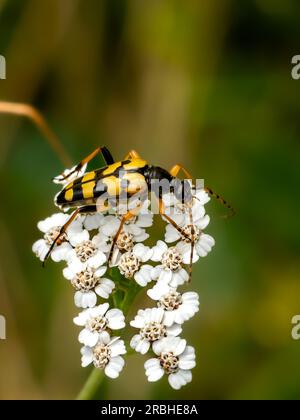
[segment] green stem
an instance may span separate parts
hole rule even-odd
[[[96,393],[104,378],[104,374],[103,370],[98,369],[94,368],[88,378],[76,399],[79,400],[91,400],[96,394]]]
[[[141,289],[141,287],[134,281],[133,280],[134,283],[130,285],[130,287],[124,297],[124,299],[120,307],[120,309],[122,309],[125,316],[128,314],[130,307],[132,304],[137,295]]]

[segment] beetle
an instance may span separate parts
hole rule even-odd
[[[43,266],[51,253],[55,245],[61,243],[67,229],[80,213],[93,213],[102,209],[107,211],[107,207],[97,205],[103,194],[116,201],[123,196],[127,199],[139,193],[144,200],[153,189],[153,181],[168,180],[170,187],[170,191],[174,193],[175,197],[189,208],[191,224],[191,231],[189,235],[180,228],[173,219],[166,214],[163,202],[163,192],[161,188],[154,188],[154,192],[158,200],[159,206],[159,214],[178,230],[181,235],[186,238],[191,244],[190,275],[193,257],[194,239],[191,205],[194,198],[191,184],[192,176],[182,165],[176,164],[169,171],[158,166],[148,164],[146,160],[142,159],[137,152],[133,150],[128,153],[123,160],[116,162],[107,148],[103,146],[98,148],[70,170],[54,178],[54,182],[65,184],[64,188],[55,196],[55,205],[64,211],[70,208],[75,209],[53,242],[43,262]],[[63,161],[69,163],[69,159],[61,143],[37,109],[27,104],[0,101],[0,113],[19,115],[29,118],[40,130],[44,135],[53,149]],[[138,214],[139,208],[128,211],[122,216],[120,226],[113,240],[108,260],[110,263],[116,243],[125,223]],[[91,172],[85,172],[86,165],[99,154],[101,154],[107,166]],[[222,197],[207,187],[203,189],[212,197],[215,198],[231,211],[228,216],[234,215],[235,211]],[[177,177],[181,171],[186,179],[182,180]]]
[[[121,197],[127,199],[137,196],[143,201],[147,198],[149,193],[153,192],[158,200],[159,214],[177,229],[183,237],[192,243],[191,262],[193,257],[193,229],[189,235],[181,229],[171,217],[165,213],[163,198],[164,191],[160,184],[161,181],[166,181],[170,187],[169,191],[173,192],[176,198],[188,207],[193,201],[192,186],[190,182],[192,178],[188,171],[182,166],[178,164],[174,165],[169,171],[159,166],[151,165],[138,154],[135,150],[131,150],[122,160],[115,162],[109,150],[104,146],[98,148],[67,173],[54,178],[54,182],[67,184],[55,197],[55,205],[64,210],[71,208],[75,209],[66,223],[61,229],[57,237],[53,242],[45,258],[44,263],[51,253],[55,245],[59,243],[69,225],[81,213],[94,213],[98,211],[107,211],[108,207],[104,202],[106,198],[116,203]],[[129,210],[121,217],[121,221],[118,231],[113,239],[108,259],[108,263],[110,264],[115,246],[125,223],[134,217],[139,211],[139,206],[138,208]],[[101,153],[107,165],[99,169],[85,173],[77,177],[90,161],[94,158]],[[208,188],[204,188],[208,194],[216,198],[232,211],[232,207],[221,197]],[[186,176],[184,180],[178,178],[180,171]],[[73,180],[68,182],[69,178]]]

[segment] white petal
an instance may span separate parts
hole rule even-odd
[[[93,353],[91,348],[89,347],[83,347],[81,350],[82,357],[81,359],[81,363],[82,367],[86,367],[87,366],[91,363],[92,363],[93,359]]]
[[[110,247],[109,243],[108,245],[107,242],[108,238],[101,233],[95,235],[92,240],[93,243],[97,248],[103,252],[105,252],[109,251]]]
[[[70,216],[64,213],[56,213],[42,221],[41,220],[38,224],[38,229],[44,233],[48,232],[50,230],[54,227],[60,227],[64,225]]]
[[[150,235],[144,231],[139,234],[140,235],[135,235],[134,237],[134,241],[137,242],[142,242],[146,241],[149,237]]]
[[[173,275],[171,280],[169,283],[169,285],[175,288],[183,284],[189,280],[189,275],[186,270],[182,268],[183,269],[179,269],[177,272],[173,273]]]
[[[92,316],[102,316],[106,313],[109,308],[109,303],[105,302],[105,303],[99,305],[95,308],[91,309],[90,312]]]
[[[68,234],[68,238],[72,246],[74,247],[80,244],[81,243],[89,240],[89,234],[87,230],[83,230],[79,232],[69,232]]]
[[[82,292],[78,291],[77,291],[74,296],[74,302],[76,306],[80,308],[82,305],[81,306],[82,298]]]
[[[164,324],[168,327],[172,326],[174,324],[176,317],[176,310],[172,310],[174,311],[165,311],[164,318]]]
[[[181,337],[167,336],[153,343],[153,350],[155,354],[159,355],[163,352],[172,352],[175,356],[179,356],[182,352],[183,353],[186,347],[186,340],[179,338]]]
[[[74,324],[80,326],[85,326],[87,321],[90,317],[90,309],[86,309],[84,310],[78,314],[78,316],[74,318],[73,319]]]
[[[190,264],[191,252],[191,244],[184,243],[183,240],[176,245],[177,248],[181,253],[183,259],[183,263],[186,264]],[[196,248],[197,244],[195,244],[195,250],[193,256],[193,263],[197,262],[198,258],[196,251]]]
[[[195,355],[195,351],[193,347],[191,346],[187,346],[184,352],[180,355],[179,360],[179,368],[185,370],[189,370],[195,367],[196,366]]]
[[[71,259],[68,262],[68,267],[72,270],[74,274],[79,273],[86,270],[86,264],[82,263],[79,259],[79,258],[76,257]],[[69,257],[71,254],[70,252]]]
[[[165,347],[169,349],[175,356],[179,356],[180,355],[185,351],[187,344],[186,340],[179,337],[176,337],[170,336],[165,338]]]
[[[131,339],[130,346],[138,352],[142,354],[146,354],[148,351],[150,347],[150,342],[144,339],[143,340],[139,334],[136,335],[132,337],[134,338]]]
[[[103,215],[99,213],[94,213],[96,214],[86,215],[86,216],[83,223],[84,223],[84,227],[88,230],[93,230],[98,229],[101,225],[103,221],[104,217]]]
[[[38,258],[42,261],[44,260],[49,250],[49,246],[46,243],[44,239],[40,239],[33,244],[32,249],[32,250]]]
[[[88,259],[87,264],[88,266],[93,268],[97,268],[103,265],[106,261],[106,257],[104,253],[100,251],[98,251],[94,256]],[[104,273],[100,274],[103,275]]]
[[[132,251],[134,255],[138,258],[143,262],[145,262],[151,258],[153,252],[151,248],[142,244],[139,243],[134,246]]]
[[[75,294],[74,299],[75,305],[78,307],[86,308],[95,306],[97,302],[97,298],[94,292],[93,291],[85,292],[77,291]]]
[[[182,295],[182,303],[178,309],[176,310],[175,321],[176,323],[181,324],[194,316],[197,311],[198,313],[199,307],[199,297],[197,293],[193,292],[187,292]]]
[[[118,340],[113,341],[111,345],[110,343],[111,355],[113,357],[120,355],[125,354],[126,354],[126,348],[123,340],[118,339]]]
[[[167,331],[168,335],[177,336],[182,332],[182,329],[180,325],[175,323],[172,326],[168,327],[167,326]]]
[[[160,265],[156,265],[158,266],[153,267],[151,272],[151,276],[152,280],[158,280],[159,277],[161,272],[163,269],[164,268]]]
[[[194,220],[194,222],[197,226],[199,229],[204,230],[208,225],[210,221],[210,217],[207,215],[206,215],[197,221]]]
[[[97,302],[97,299],[96,294],[92,291],[87,292],[83,293],[82,300],[82,307],[85,308],[91,308],[95,306]]]
[[[51,257],[54,262],[67,261],[68,259],[69,254],[72,249],[71,245],[69,243],[65,242],[58,246],[54,247],[53,251],[51,253]]]
[[[78,337],[79,342],[85,345],[86,346],[92,347],[95,346],[98,341],[98,333],[96,332],[92,332],[85,328],[80,333]]]
[[[120,220],[113,216],[107,216],[105,219],[104,225],[100,228],[101,233],[109,237],[114,237],[117,232],[120,225]]]
[[[195,195],[199,201],[201,205],[203,205],[207,204],[210,200],[210,198],[207,192],[203,189],[196,191]]]
[[[154,358],[147,360],[144,365],[145,369],[145,372],[149,382],[154,382],[159,380],[164,374],[164,369],[160,366],[160,362],[159,359],[155,358]]]
[[[100,281],[99,285],[96,286],[95,291],[99,296],[105,299],[109,299],[108,298],[115,286],[114,282],[109,279],[105,278],[102,278]]]
[[[147,285],[148,283],[152,281],[151,275],[152,269],[153,267],[149,265],[146,264],[141,267],[141,268],[134,276],[135,281],[141,286],[143,287]]]
[[[205,207],[198,202],[195,203],[192,209],[192,213],[193,223],[200,227],[201,223],[200,220],[204,218],[205,216]],[[191,223],[190,222],[190,216],[188,213],[186,214],[188,221],[187,219],[187,224]],[[209,219],[208,221],[207,225],[209,223]],[[206,224],[205,227],[207,226]]]
[[[144,327],[145,323],[145,319],[143,315],[139,315],[139,314],[135,316],[134,320],[131,321],[130,324],[132,327],[140,329]]]
[[[125,318],[123,312],[119,309],[111,309],[106,313],[106,317],[108,321],[108,327],[112,329],[117,329],[115,330],[121,329],[125,327]]]
[[[101,331],[103,332],[99,333],[99,343],[107,345],[111,342],[111,339],[109,333],[106,331]]]
[[[156,262],[161,261],[163,254],[167,251],[168,247],[163,241],[159,240],[156,245],[152,249],[153,253],[151,259],[151,260]]]
[[[98,268],[95,272],[95,276],[98,278],[102,277],[105,273],[107,269],[107,267],[106,266],[102,266]]]
[[[68,280],[73,280],[75,276],[75,274],[71,268],[72,267],[68,266],[67,267],[63,269],[63,276]]]
[[[148,290],[147,293],[147,294],[150,298],[154,300],[158,300],[162,298],[161,297],[169,293],[170,289],[170,288],[167,282],[163,281],[158,281],[154,286],[153,288]]]
[[[173,389],[177,390],[188,383],[191,382],[192,378],[192,374],[191,371],[187,370],[180,370],[176,373],[170,374],[168,377],[169,384],[170,384]]]
[[[164,315],[164,310],[161,308],[151,308],[151,316],[150,320],[151,322],[162,323]]]
[[[171,225],[168,224],[166,227],[165,237],[165,241],[168,243],[171,243],[176,241],[181,238],[181,236],[179,232]]]
[[[118,356],[111,358],[111,359],[107,365],[104,370],[106,375],[111,378],[114,379],[118,377],[123,368],[125,364],[125,363],[124,359],[120,356]]]
[[[208,255],[212,248],[215,244],[214,238],[213,238],[209,235],[205,234],[201,234],[200,239],[197,243],[196,246],[196,250],[198,254],[200,257],[204,257]]]
[[[145,323],[145,324],[151,322],[151,317],[152,309],[154,308],[145,308],[147,309],[142,309],[138,310],[137,315],[143,318]]]
[[[131,223],[132,224],[125,225],[124,228],[125,231],[132,234],[133,236],[137,236],[144,232],[144,230],[136,225]]]
[[[170,283],[173,277],[173,272],[169,270],[162,269],[159,277],[158,282],[166,283],[166,284]]]
[[[136,225],[144,228],[149,227],[151,227],[153,223],[153,215],[151,214],[140,214],[138,217],[137,222],[136,220]]]

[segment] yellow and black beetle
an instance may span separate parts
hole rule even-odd
[[[158,166],[150,165],[133,150],[127,154],[122,161],[115,162],[107,147],[100,147],[84,159],[66,175],[62,174],[56,181],[67,183],[69,178],[75,179],[65,186],[55,199],[55,204],[63,210],[71,208],[75,209],[67,222],[61,229],[58,235],[53,242],[45,258],[44,263],[51,253],[55,245],[61,243],[67,228],[79,213],[92,213],[98,211],[97,201],[103,193],[112,198],[118,199],[122,195],[129,198],[139,192],[146,191],[141,197],[148,197],[148,193],[152,191],[152,180],[168,180],[171,188],[177,198],[182,200],[182,204],[191,204],[193,199],[189,180],[193,180],[191,176],[181,165],[177,164],[168,171]],[[43,133],[54,150],[64,162],[70,161],[63,147],[42,116],[37,109],[27,104],[0,101],[0,113],[19,115],[29,118]],[[187,235],[165,212],[162,197],[162,190],[155,188],[155,193],[159,203],[159,213],[183,235],[191,244],[191,262],[193,255],[193,224],[191,219],[191,236]],[[107,165],[97,170],[86,173],[82,176],[75,177],[94,157],[101,153]],[[115,245],[125,223],[138,213],[131,209],[126,214],[122,215],[119,230],[113,239],[109,259],[110,263]],[[236,212],[220,195],[214,193],[211,189],[206,187],[205,191],[211,196],[217,199],[230,210],[232,216]],[[182,180],[177,177],[181,170],[186,179]]]
[[[146,160],[142,159],[137,152],[133,150],[128,153],[122,161],[115,162],[109,150],[105,147],[100,147],[80,162],[67,176],[61,175],[59,178],[65,182],[76,173],[80,173],[81,169],[97,155],[101,153],[106,163],[105,167],[86,173],[67,184],[55,198],[55,204],[63,210],[71,208],[76,208],[67,222],[61,229],[59,234],[52,244],[45,258],[44,263],[50,255],[55,244],[59,243],[67,228],[79,213],[91,213],[99,211],[98,201],[104,196],[117,201],[121,197],[128,199],[140,193],[140,197],[148,198],[148,194],[152,192],[156,195],[159,205],[159,214],[175,227],[186,239],[192,241],[193,231],[190,238],[165,212],[162,198],[163,192],[162,188],[157,188],[157,184],[153,183],[154,180],[160,182],[165,179],[170,185],[170,190],[183,204],[187,204],[191,203],[193,199],[191,182],[192,177],[181,165],[177,164],[168,171],[160,167],[148,164]],[[125,223],[136,215],[138,211],[133,209],[122,215],[120,226],[113,240],[108,260],[110,263],[114,248]],[[211,195],[215,197],[232,210],[225,200],[208,188],[204,189]],[[186,179],[182,180],[178,178],[179,171],[182,171]],[[102,208],[107,211],[107,208],[102,201]]]

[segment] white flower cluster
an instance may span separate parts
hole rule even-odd
[[[192,240],[194,244],[193,264],[201,257],[205,257],[211,250],[214,245],[214,238],[202,232],[209,223],[209,216],[205,214],[204,206],[209,200],[208,196],[203,190],[194,194],[195,201],[191,209],[188,209],[172,197],[166,197],[167,204],[166,213],[181,228],[181,233],[170,223],[166,224],[165,241],[159,240],[152,250],[151,260],[157,264],[151,268],[150,276],[155,285],[147,291],[148,296],[156,302],[156,307],[139,310],[135,318],[130,322],[131,326],[139,329],[139,333],[133,336],[130,345],[134,350],[145,355],[151,347],[155,356],[147,360],[144,365],[148,381],[154,382],[160,379],[165,373],[168,377],[168,381],[172,388],[179,389],[192,380],[191,369],[195,367],[195,351],[193,347],[187,345],[187,341],[177,336],[181,335],[183,323],[192,318],[199,309],[199,297],[197,293],[190,291],[184,293],[178,292],[178,287],[189,281],[189,274],[186,268],[190,263]]]
[[[170,385],[176,390],[192,380],[191,370],[195,365],[195,353],[193,347],[188,346],[185,340],[178,337],[182,330],[183,323],[193,317],[199,308],[199,298],[197,293],[188,291],[182,294],[177,288],[190,280],[187,268],[190,263],[192,241],[194,245],[193,263],[210,252],[214,244],[214,239],[203,232],[209,222],[209,216],[205,214],[204,206],[209,200],[208,195],[202,190],[195,193],[195,199],[190,211],[171,196],[165,198],[166,212],[180,228],[180,232],[167,222],[164,241],[159,240],[155,246],[148,246],[142,243],[150,237],[146,230],[153,225],[153,216],[149,209],[149,201],[145,202],[139,214],[125,223],[116,243],[110,266],[117,267],[129,289],[133,280],[141,287],[152,286],[147,292],[148,296],[156,302],[156,307],[140,310],[130,324],[140,331],[131,339],[130,346],[141,354],[146,354],[151,348],[155,356],[145,363],[146,374],[149,381],[156,381],[167,373]],[[78,338],[83,346],[81,350],[83,367],[93,363],[96,368],[103,369],[106,375],[112,378],[118,377],[125,364],[123,356],[126,352],[124,341],[112,335],[114,331],[125,328],[125,317],[121,309],[115,307],[108,309],[115,301],[111,298],[118,288],[117,280],[110,279],[108,273],[110,269],[108,260],[112,243],[120,227],[121,217],[116,214],[81,214],[71,223],[53,249],[51,257],[54,262],[64,261],[66,265],[62,273],[75,290],[74,301],[76,306],[84,310],[74,319],[74,323],[82,328]],[[57,213],[37,224],[44,237],[33,244],[33,251],[42,262],[69,216],[64,213]],[[99,301],[99,297],[110,302]]]

